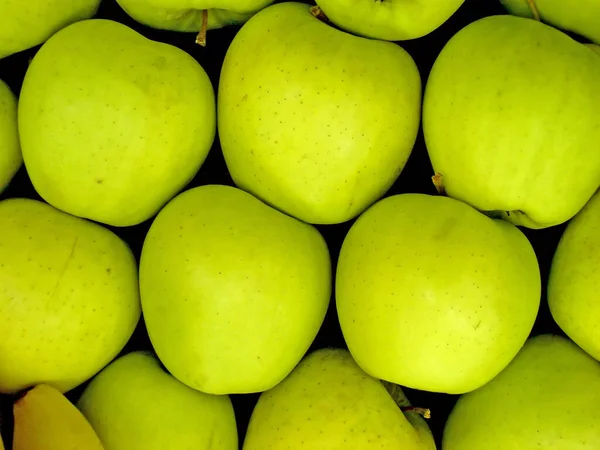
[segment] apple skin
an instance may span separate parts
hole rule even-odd
[[[383,0],[367,1],[362,3],[351,0],[320,0],[316,2],[331,22],[342,29],[353,34],[373,39],[392,41],[408,40],[423,37],[438,28],[456,12],[464,2],[464,0],[442,0],[434,2],[416,2],[412,0],[400,0],[399,2]]]
[[[238,25],[244,23],[258,11],[271,4],[274,0],[221,0],[216,2],[208,0],[117,0],[118,4],[122,7],[125,12],[135,20],[147,26],[159,29],[183,32],[197,32],[201,29],[203,17],[203,11],[207,10],[207,30],[216,29],[231,25]]]
[[[307,223],[332,224],[350,220],[383,195],[398,177],[411,153],[418,131],[420,116],[421,82],[417,67],[409,54],[396,44],[360,38],[340,31],[322,22],[311,14],[309,5],[293,2],[285,2],[267,7],[254,16],[241,28],[227,51],[220,77],[218,104],[218,124],[220,141],[227,166],[236,185],[276,208]]]
[[[138,288],[137,268],[134,256],[126,244],[113,233],[97,224],[66,214],[44,203],[35,200],[12,198],[0,202],[0,310],[0,326],[3,336],[0,342],[0,393],[14,393],[37,384],[48,384],[63,392],[69,391],[94,375],[120,352],[134,331],[141,312]]]
[[[244,444],[243,450],[256,450],[335,449],[350,448],[358,450],[376,449],[435,450],[435,444],[428,426],[422,417],[413,412],[404,414],[381,382],[371,377],[359,368],[346,350],[329,348],[315,351],[303,359],[289,376],[277,386],[261,395],[251,417]],[[407,403],[403,393],[399,390],[403,403]]]
[[[600,306],[597,300],[597,294],[600,290],[600,212],[600,194],[596,194],[580,212],[570,221],[561,238],[552,261],[547,291],[549,307],[554,320],[569,337],[584,350],[599,361],[600,359]]]
[[[471,450],[475,449],[498,450],[530,449],[543,450],[588,450],[600,448],[600,407],[600,364],[584,352],[568,339],[553,335],[539,335],[528,340],[521,351],[505,370],[483,387],[460,398],[451,413],[445,427],[442,445],[443,450]]]
[[[540,303],[541,281],[536,255],[527,238],[514,226],[503,220],[489,218],[467,205],[451,198],[421,194],[400,194],[383,199],[364,212],[352,226],[341,247],[336,273],[336,302],[340,325],[349,350],[361,368],[374,377],[407,387],[433,392],[461,394],[478,388],[498,374],[515,356],[526,340],[534,324]]]
[[[238,440],[235,415],[230,399],[226,396],[215,396],[196,391],[181,383],[162,369],[158,360],[149,352],[137,351],[125,355],[114,361],[97,375],[86,388],[77,405],[95,429],[107,450],[154,450],[177,449],[212,450],[238,450]]]
[[[535,0],[534,4],[542,22],[557,28],[575,33],[587,38],[596,43],[600,44],[600,1],[596,0],[577,0],[576,2],[561,0]],[[512,14],[523,17],[530,18],[534,17],[527,0],[500,0],[500,3]]]
[[[2,193],[22,164],[22,157],[19,140],[17,120],[17,100],[15,96],[8,86],[0,79],[0,193]]]
[[[12,450],[63,450],[67,449],[80,450],[106,450],[90,424],[81,413],[63,394],[53,387],[45,384],[39,384],[28,391],[14,403],[14,429]]]
[[[591,197],[600,184],[600,153],[591,142],[600,142],[600,58],[588,48],[559,31],[536,21],[508,15],[485,17],[468,25],[451,38],[435,61],[425,89],[423,112],[423,125],[425,140],[434,171],[441,174],[446,193],[483,211],[490,211],[515,224],[531,228],[545,228],[565,222],[576,214]]]
[[[95,15],[98,9],[101,0],[1,0],[0,5],[0,59],[41,44],[58,31],[68,25],[77,21],[87,19]]]
[[[92,19],[73,24],[57,33],[45,43],[33,59],[25,76],[19,104],[18,118],[24,162],[35,189],[50,204],[70,214],[115,226],[128,226],[141,223],[154,215],[193,178],[204,161],[213,142],[216,129],[216,117],[214,91],[206,72],[191,56],[176,47],[149,40],[123,24],[103,19]]]
[[[140,284],[143,313],[151,342],[161,361],[174,376],[187,385],[206,393],[223,394],[262,392],[276,385],[292,370],[308,349],[322,324],[331,296],[331,266],[327,244],[315,228],[277,211],[242,190],[230,186],[206,185],[185,191],[170,202],[159,214],[151,226],[143,245],[140,267]]]

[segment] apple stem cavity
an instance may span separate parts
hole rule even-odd
[[[315,17],[325,23],[329,23],[329,20],[325,14],[318,5],[315,5],[310,8],[310,13]]]
[[[432,181],[439,195],[445,195],[445,189],[443,185],[442,174],[438,173],[437,173],[433,176],[432,177]]]
[[[208,25],[208,10],[204,9],[202,12],[202,18],[201,27],[199,32],[196,37],[196,44],[198,44],[203,47],[206,47],[207,23]]]
[[[532,13],[533,19],[537,21],[541,21],[541,18],[538,9],[536,5],[535,0],[526,0],[529,7]]]

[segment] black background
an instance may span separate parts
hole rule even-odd
[[[180,33],[156,30],[140,25],[124,13],[115,0],[102,0],[97,17],[115,20],[127,25],[151,39],[168,43],[183,49],[195,58],[207,72],[217,93],[220,70],[226,51],[239,27],[232,27],[208,31],[206,48],[194,44],[195,35],[191,33]],[[497,0],[466,0],[462,7],[442,26],[424,38],[398,43],[411,54],[419,68],[424,86],[433,63],[442,48],[452,35],[471,22],[486,16],[506,13]],[[546,303],[545,290],[551,259],[565,224],[543,230],[522,229],[534,247],[539,261],[544,289],[541,308],[531,336],[546,333],[563,334],[552,319]],[[431,182],[432,169],[428,158],[421,130],[407,165],[387,195],[412,192],[435,194],[435,190]],[[444,424],[458,396],[430,393],[404,389],[413,404],[430,408],[432,413],[429,423],[439,449]],[[222,156],[217,136],[206,161],[197,175],[186,188],[215,183],[233,185]],[[18,95],[28,63],[40,46],[0,60],[0,76]],[[331,346],[346,348],[337,319],[333,297],[324,323],[310,350]],[[241,447],[250,415],[259,395],[231,395],[235,410]],[[343,240],[353,221],[342,224],[318,227],[328,244],[334,266]],[[21,169],[0,198],[23,197],[41,200],[31,185],[25,169]],[[137,226],[122,228],[108,227],[128,243],[139,260],[142,244],[151,220]],[[12,406],[15,396],[0,396],[0,408],[2,421],[2,434],[9,450],[12,436]],[[121,354],[140,349],[152,349],[142,319],[133,336]],[[87,383],[66,394],[69,399],[75,403]]]

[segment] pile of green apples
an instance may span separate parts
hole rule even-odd
[[[0,80],[0,196],[0,393],[12,402],[13,420],[1,423],[8,448],[15,450],[266,450],[270,449],[511,450],[600,450],[600,175],[600,0],[501,0],[505,13],[481,17],[458,30],[444,45],[429,73],[424,74],[403,44],[434,32],[470,1],[440,0],[435,2],[320,0],[313,4],[288,1],[116,0],[124,12],[145,27],[190,34],[197,44],[211,46],[211,29],[236,27],[215,87],[198,58],[178,47],[148,38],[121,22],[97,17],[101,0],[5,0],[0,3],[0,59],[37,47],[17,93]],[[432,192],[388,193],[404,172],[421,130],[430,162]],[[434,436],[426,420],[436,413],[436,403],[411,405],[404,389],[458,396],[441,436]],[[528,237],[555,226],[565,227],[545,284],[537,254]],[[198,182],[198,174],[210,152],[221,152],[231,183]],[[314,347],[315,340],[332,308],[345,345]],[[259,395],[247,427],[241,428],[230,396]],[[116,230],[149,223],[138,255]],[[534,333],[542,301],[546,303],[561,334]],[[338,256],[321,230],[348,222]],[[13,177],[24,170],[38,197],[19,196]],[[141,325],[151,348],[129,350],[127,345]]]

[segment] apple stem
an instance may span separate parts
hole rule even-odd
[[[315,17],[322,21],[322,22],[329,23],[329,20],[325,14],[318,5],[315,5],[310,8],[310,13]]]
[[[432,181],[439,195],[445,195],[445,189],[443,185],[442,174],[438,173],[437,173],[433,176],[432,177]]]
[[[541,21],[541,18],[537,7],[535,3],[535,0],[527,0],[527,3],[532,13],[533,17],[533,19],[537,21]]]
[[[387,381],[381,380],[382,384],[394,401],[398,406],[402,412],[415,413],[422,415],[424,418],[429,419],[431,416],[431,411],[427,408],[417,407],[411,406],[408,400],[405,395],[404,395],[400,386],[394,383]]]
[[[591,50],[599,54],[600,54],[600,46],[595,44],[588,43],[584,43],[584,45],[588,46]]]
[[[410,406],[405,406],[400,408],[402,412],[411,412],[416,413],[422,415],[425,419],[429,419],[431,418],[431,414],[430,409],[426,408]]]
[[[198,44],[203,47],[207,46],[206,45],[207,24],[208,22],[208,12],[206,9],[202,11],[202,18],[201,27],[199,32],[196,37],[196,44]]]

